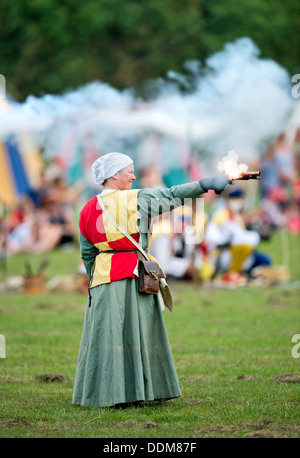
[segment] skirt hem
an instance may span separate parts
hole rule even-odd
[[[180,395],[176,395],[172,396],[155,398],[147,399],[137,399],[129,401],[119,401],[111,403],[102,403],[88,402],[72,401],[72,404],[75,405],[83,407],[107,408],[109,408],[126,406],[128,407],[142,403],[153,402],[163,402],[167,401],[181,397],[181,393]]]

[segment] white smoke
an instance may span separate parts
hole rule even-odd
[[[181,75],[174,72],[169,73],[170,81],[161,81],[161,89],[159,95],[149,103],[135,98],[132,90],[119,91],[107,84],[96,82],[62,95],[46,95],[40,98],[29,96],[23,104],[14,104],[10,110],[0,109],[0,139],[6,139],[9,135],[25,132],[32,134],[39,146],[44,149],[46,156],[50,157],[58,154],[67,142],[93,137],[94,145],[101,153],[121,149],[125,143],[150,131],[178,140],[187,142],[196,151],[204,152],[208,156],[222,156],[229,150],[235,150],[242,161],[259,156],[263,143],[284,130],[294,103],[291,94],[291,84],[288,72],[272,60],[260,58],[258,49],[249,38],[242,38],[233,43],[226,44],[223,50],[210,57],[203,66],[197,62],[188,62],[184,65],[189,74]],[[189,88],[191,77],[194,85],[193,91],[183,94],[179,91],[178,86]]]
[[[222,158],[222,160],[218,162],[217,167],[218,171],[222,173],[226,173],[228,176],[233,177],[237,177],[242,173],[247,172],[248,168],[248,165],[239,163],[239,158],[235,151],[231,150]]]
[[[180,107],[180,111],[190,117],[192,125],[191,129],[197,129],[203,122],[214,126],[209,136],[196,139],[204,150],[213,155],[220,155],[229,150],[235,150],[242,158],[256,157],[264,143],[285,129],[288,118],[295,103],[292,99],[290,77],[287,71],[270,59],[259,59],[259,50],[249,38],[242,38],[231,44],[226,44],[223,50],[207,59],[204,71],[198,70],[199,76],[196,89],[193,93],[183,99],[179,96],[174,96],[169,99],[169,107]],[[176,77],[173,72],[172,77]]]

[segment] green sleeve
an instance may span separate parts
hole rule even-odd
[[[195,181],[186,184],[175,186],[165,189],[155,189],[149,188],[141,189],[138,194],[138,209],[142,216],[147,217],[154,217],[164,213],[172,211],[174,209],[187,203],[191,200],[198,197],[204,193],[204,191],[201,187],[199,181]]]
[[[91,278],[91,273],[95,258],[99,253],[99,249],[97,248],[80,233],[80,246],[81,258],[83,261],[88,277]]]

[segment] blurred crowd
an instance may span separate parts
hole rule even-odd
[[[193,206],[185,206],[184,212],[173,212],[170,217],[160,218],[154,225],[150,251],[160,262],[167,276],[176,279],[187,279],[195,282],[219,279],[223,283],[241,285],[255,278],[256,274],[271,267],[273,262],[271,258],[261,250],[261,242],[270,240],[274,233],[280,231],[288,231],[296,234],[300,234],[300,128],[296,134],[293,146],[289,146],[285,133],[281,134],[269,145],[260,161],[254,165],[261,171],[261,179],[253,185],[249,182],[236,181],[219,196],[212,193],[206,197],[205,209],[210,208],[204,215],[204,224],[203,233],[199,233],[199,229],[195,223],[195,215]],[[149,185],[151,176],[155,187],[161,181],[157,179],[157,173],[145,171],[145,184]],[[251,195],[255,190],[256,196]]]
[[[5,215],[5,227],[2,227],[1,234],[1,246],[5,248],[5,254],[12,255],[18,253],[41,253],[49,251],[60,245],[69,244],[73,244],[75,240],[76,228],[74,216],[74,212],[81,192],[81,186],[70,187],[61,176],[57,175],[53,176],[45,170],[42,174],[39,187],[19,200],[16,206],[9,211],[8,215]],[[4,226],[4,217],[2,226]]]
[[[195,205],[186,205],[183,210],[155,219],[153,227],[151,252],[158,260],[169,278],[198,282],[212,280],[218,277],[223,281],[235,284],[242,284],[251,277],[258,266],[270,266],[273,262],[265,253],[260,251],[260,241],[270,239],[275,231],[287,230],[298,234],[300,230],[300,128],[296,135],[293,147],[289,146],[284,133],[268,146],[262,158],[256,165],[261,172],[261,179],[256,184],[256,201],[253,206],[253,195],[249,206],[249,183],[237,181],[219,196],[212,193],[206,196],[203,217],[203,228],[199,228],[195,222]],[[69,187],[62,176],[51,176],[46,169],[41,178],[40,187],[31,195],[26,196],[1,219],[0,244],[6,255],[12,255],[18,253],[39,253],[49,251],[59,246],[76,243],[78,211],[80,206],[80,197],[83,189],[81,184]],[[160,171],[152,166],[139,171],[139,187],[165,187]]]

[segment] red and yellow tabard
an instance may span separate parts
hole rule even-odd
[[[90,287],[94,287],[106,283],[130,277],[137,278],[134,272],[136,268],[138,259],[136,253],[127,253],[125,252],[137,249],[109,220],[101,208],[98,202],[97,195],[87,202],[80,213],[79,222],[80,231],[84,237],[99,249],[99,255],[96,256],[91,278]],[[126,190],[122,191],[114,191],[104,195],[101,197],[105,206],[113,217],[126,232],[138,242],[140,238],[140,234],[138,230],[138,217],[137,200],[138,190]],[[112,250],[121,251],[118,253],[108,253]]]

